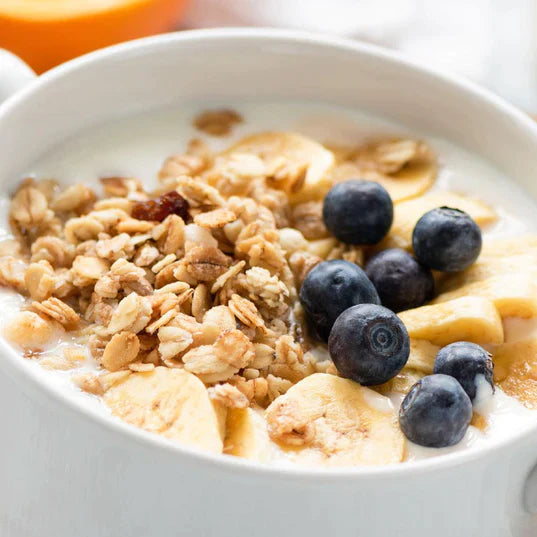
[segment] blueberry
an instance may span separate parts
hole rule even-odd
[[[323,218],[327,229],[342,242],[350,244],[376,244],[386,235],[390,228],[393,220],[393,203],[387,191],[379,183],[362,180],[350,180],[335,185],[326,195],[323,206]]]
[[[415,254],[419,261],[432,269],[447,272],[458,272],[466,269],[478,258],[482,245],[481,231],[473,219],[466,212],[446,207],[440,207],[425,213],[418,221],[413,231],[412,241]]]
[[[394,248],[382,251],[372,257],[366,265],[365,272],[374,285],[384,306],[396,312],[418,307],[431,300],[434,295],[434,281],[432,273],[428,268],[421,264],[409,253],[401,249]]]
[[[386,382],[395,376],[404,366],[408,359],[410,350],[408,333],[402,322],[392,311],[382,306],[370,304],[361,304],[350,308],[343,312],[337,319],[330,334],[328,345],[330,355],[340,374],[344,377],[349,378],[363,385],[377,385]]]
[[[399,415],[399,421],[401,429],[407,438],[411,441],[422,446],[439,448],[457,444],[464,436],[472,418],[472,405],[470,399],[458,381],[451,376],[440,374],[434,374],[423,378],[413,386],[401,404]]]
[[[330,333],[332,326],[339,315],[348,308],[357,304],[366,303],[380,304],[380,300],[375,288],[362,269],[355,264],[344,260],[331,260],[320,263],[309,272],[302,285],[299,296],[308,321],[319,336],[326,341]]]
[[[451,376],[458,380],[461,385],[472,401],[476,398],[478,377],[480,374],[494,390],[493,371],[493,362],[491,358],[491,354],[480,346],[470,342],[461,341],[446,346],[439,350],[436,357],[434,365],[434,373],[439,373]]]

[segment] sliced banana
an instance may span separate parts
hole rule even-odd
[[[505,258],[525,254],[537,254],[537,235],[529,234],[521,236],[498,239],[489,239],[484,241],[481,253],[481,257]]]
[[[445,278],[438,287],[441,292],[445,292],[455,290],[469,284],[486,280],[490,278],[508,274],[513,276],[522,272],[526,273],[531,272],[537,275],[537,249],[536,252],[503,257],[489,256],[485,256],[481,255],[475,263],[468,269],[462,272],[449,275]]]
[[[378,182],[384,186],[389,193],[393,201],[397,202],[416,197],[427,191],[433,184],[437,175],[437,165],[435,156],[431,149],[424,143],[416,140],[401,139],[377,142],[368,144],[356,150],[345,153],[340,151],[341,162],[333,170],[334,181],[339,182],[354,178],[362,178]]]
[[[408,367],[405,367],[402,371],[386,383],[373,387],[374,390],[382,394],[388,395],[395,394],[406,395],[414,385],[418,381],[425,376],[425,373]]]
[[[422,372],[426,374],[430,374],[433,372],[434,362],[437,354],[440,349],[440,347],[431,343],[430,341],[419,339],[410,339],[410,354],[407,362],[406,367]]]
[[[537,315],[537,272],[519,274],[506,273],[500,276],[496,276],[480,281],[469,283],[452,291],[440,294],[432,303],[438,304],[465,296],[482,297],[493,302],[502,318],[509,317],[531,318]]]
[[[227,424],[226,422],[227,431],[224,444],[224,453],[260,462],[268,462],[272,460],[275,447],[268,434],[264,417],[257,411],[251,408],[233,408],[228,411]]]
[[[184,445],[195,447],[213,453],[222,453],[223,443],[221,432],[221,412],[213,406],[203,383],[195,376],[183,370],[158,367],[150,372],[134,373],[108,390],[103,399],[114,415],[133,425],[176,441]]]
[[[404,438],[398,426],[395,412],[390,400],[374,391],[351,381],[327,374],[316,373],[300,381],[272,403],[265,412],[270,437],[292,462],[312,466],[360,466],[390,464],[399,462],[403,459]]]
[[[485,298],[473,296],[466,296],[446,302],[405,311],[398,314],[405,325],[411,338],[424,339],[436,345],[443,346],[458,341],[469,341],[480,344],[499,344],[504,342],[503,328],[501,318],[493,302]]]
[[[240,153],[254,155],[260,158],[265,165],[267,174],[271,179],[271,186],[283,190],[290,195],[291,201],[296,203],[322,198],[332,185],[331,179],[327,173],[334,164],[335,159],[333,153],[317,142],[299,134],[280,132],[265,132],[244,138],[226,150],[223,154],[228,155]]]
[[[507,395],[517,398],[522,404],[531,409],[537,409],[537,338],[533,338],[515,342],[503,344],[496,349],[493,354],[495,380]]]
[[[445,206],[462,210],[466,212],[482,227],[495,221],[497,217],[496,213],[484,203],[452,192],[438,192],[427,193],[426,195],[397,203],[394,207],[394,218],[392,226],[387,236],[379,245],[380,249],[395,247],[412,250],[412,232],[418,220],[427,212],[438,207]]]

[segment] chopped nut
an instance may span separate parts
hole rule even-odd
[[[211,247],[200,246],[192,249],[186,254],[184,258],[188,272],[195,278],[200,281],[211,281],[215,280],[226,271],[229,265],[230,259],[217,248]]]

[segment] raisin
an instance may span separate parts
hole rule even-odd
[[[169,214],[175,214],[179,216],[186,222],[189,220],[189,204],[180,194],[175,191],[170,191],[155,199],[141,202],[136,202],[133,206],[131,214],[133,218],[140,220],[157,221],[162,222]]]

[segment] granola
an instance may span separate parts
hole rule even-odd
[[[100,177],[101,192],[80,183],[63,188],[53,180],[25,179],[12,198],[9,216],[14,238],[0,242],[0,285],[14,289],[26,298],[21,311],[8,323],[8,337],[28,358],[39,360],[44,368],[66,371],[78,388],[103,400],[113,414],[138,427],[216,452],[234,452],[225,439],[241,437],[229,428],[259,418],[264,425],[263,437],[273,448],[308,453],[329,460],[346,451],[345,439],[350,430],[357,439],[352,461],[359,465],[365,456],[357,446],[376,434],[376,426],[386,419],[363,391],[341,379],[323,344],[313,337],[298,298],[303,282],[312,269],[325,260],[344,260],[362,267],[377,247],[344,244],[328,231],[323,218],[323,198],[333,185],[356,174],[383,184],[397,204],[395,222],[414,220],[413,202],[431,186],[436,175],[436,157],[424,142],[408,139],[392,139],[369,142],[353,148],[330,148],[296,133],[272,132],[251,135],[215,154],[202,140],[192,140],[185,152],[167,156],[158,172],[158,187],[150,191],[136,176]],[[430,327],[426,326],[411,340],[409,366],[371,394],[405,393],[430,370],[438,347],[424,335]],[[193,121],[197,129],[213,136],[224,136],[243,119],[229,109],[203,113]],[[359,430],[343,415],[346,398],[362,402],[351,413],[364,426]],[[402,459],[399,433],[389,424],[393,462]],[[308,382],[315,390],[312,406],[301,391]],[[393,245],[400,239],[395,226],[383,244]],[[93,371],[81,367],[90,361]]]

